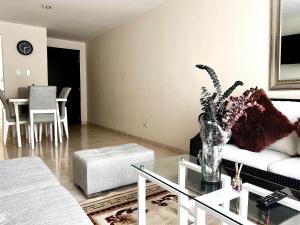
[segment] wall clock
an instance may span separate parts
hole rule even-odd
[[[23,41],[19,41],[17,45],[17,49],[20,54],[25,55],[30,55],[33,51],[33,47],[31,43],[25,40],[21,40]]]

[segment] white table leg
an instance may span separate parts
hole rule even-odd
[[[222,188],[226,188],[231,187],[231,178],[227,176],[222,176]],[[225,209],[230,210],[230,201],[226,201],[228,202],[225,202],[222,204]],[[221,222],[221,225],[228,225],[224,222]]]
[[[188,197],[184,194],[179,194],[178,197],[178,209],[177,213],[178,225],[188,225],[188,211],[184,208],[181,206],[187,203],[188,201]]]
[[[146,180],[143,176],[139,175],[138,178],[138,224],[141,225],[146,225]]]
[[[186,167],[180,163],[178,165],[178,172],[179,176],[178,183],[180,187],[185,188],[186,171]],[[184,159],[181,159],[182,162],[184,162]]]
[[[59,108],[58,102],[56,102],[56,106],[57,114],[56,112],[57,117],[57,121],[58,129],[59,142],[62,143],[61,127],[60,119]]]
[[[248,190],[243,189],[240,194],[240,201],[239,206],[240,204],[239,211],[239,215],[243,218],[247,219],[248,213],[248,198],[249,200],[248,196],[249,194]]]
[[[177,212],[178,222],[179,225],[188,225],[188,211],[184,208],[181,206],[189,201],[187,196],[183,194],[179,194],[178,197],[178,208]],[[179,178],[178,183],[180,187],[185,188],[186,171],[186,167],[179,163],[178,170]],[[181,161],[184,161],[184,159],[181,159]]]
[[[205,211],[196,206],[196,225],[205,225],[206,223],[206,215]]]
[[[22,146],[21,139],[20,126],[19,115],[18,104],[16,103],[14,103],[15,114],[16,118],[16,126],[17,140],[18,148],[21,148]]]

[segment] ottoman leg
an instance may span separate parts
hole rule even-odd
[[[87,194],[87,193],[83,191],[84,196],[88,199],[93,198],[100,196],[102,192],[99,192],[91,194]]]

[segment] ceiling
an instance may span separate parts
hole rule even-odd
[[[127,22],[164,2],[165,0],[46,0],[0,0],[0,20],[30,25],[46,27],[48,30],[48,36],[53,37],[74,40],[86,41],[92,39],[105,32],[117,26]],[[42,8],[42,4],[52,6],[52,9],[49,10]]]

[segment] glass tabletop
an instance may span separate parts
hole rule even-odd
[[[197,158],[189,155],[179,155],[177,156],[167,157],[132,165],[137,170],[156,181],[163,186],[170,188],[180,194],[185,195],[203,209],[207,209],[208,212],[212,211],[221,216],[230,220],[236,224],[245,224],[241,222],[246,220],[249,224],[272,225],[300,225],[300,191],[285,187],[276,183],[272,182],[241,172],[241,177],[243,181],[242,192],[237,192],[231,188],[230,182],[235,173],[231,168],[222,167],[222,182],[215,184],[211,184],[203,182],[201,176],[201,167]],[[273,206],[273,208],[263,209],[257,205],[256,200],[262,196],[265,196],[277,190],[283,190],[289,196]],[[242,209],[241,193],[246,193],[246,206],[244,203],[244,209]],[[184,177],[182,174],[182,167],[184,167]]]

